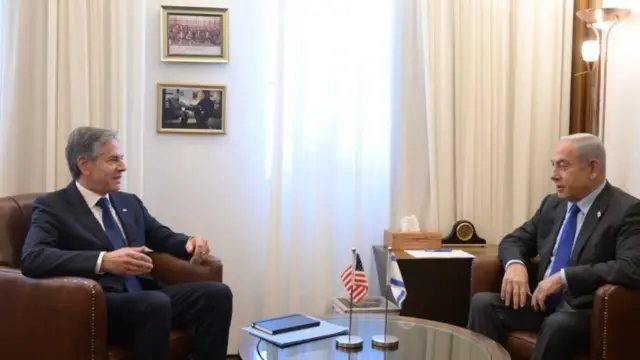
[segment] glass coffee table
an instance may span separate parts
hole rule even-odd
[[[511,360],[510,356],[502,346],[484,336],[459,327],[437,322],[414,318],[398,316],[388,316],[388,334],[396,336],[399,340],[399,347],[395,350],[379,350],[371,346],[371,337],[384,333],[384,316],[370,314],[362,315],[354,315],[352,320],[353,328],[352,335],[358,336],[363,339],[363,349],[357,352],[347,352],[336,347],[335,338],[325,339],[281,349],[276,346],[246,333],[240,346],[239,354],[242,360],[271,360],[294,359],[324,360],[333,359],[383,359],[387,360],[398,359],[461,360]],[[333,315],[320,318],[339,325],[348,326],[349,320],[349,315]]]

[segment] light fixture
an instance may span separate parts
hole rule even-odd
[[[588,64],[597,61],[600,55],[600,45],[598,40],[585,40],[582,45],[581,51],[583,60]]]
[[[591,98],[589,102],[589,113],[592,123],[592,129],[595,129],[596,134],[604,141],[604,137],[606,106],[607,63],[608,49],[608,42],[611,29],[620,21],[629,16],[631,10],[623,8],[592,8],[579,11],[576,14],[595,34],[596,39],[585,40],[582,45],[582,56],[587,66],[590,77]],[[600,80],[602,80],[602,86],[600,86]]]

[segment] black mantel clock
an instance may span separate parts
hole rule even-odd
[[[471,222],[464,220],[459,221],[455,222],[450,233],[442,239],[442,246],[486,246],[487,244],[486,240],[479,237],[477,234],[475,227]]]

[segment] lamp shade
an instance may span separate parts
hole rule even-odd
[[[585,62],[594,62],[598,60],[600,53],[600,46],[598,40],[586,40],[582,43],[581,54],[582,52],[582,57]]]
[[[625,8],[591,8],[589,9],[584,9],[577,12],[577,15],[581,20],[597,29],[608,29],[616,22],[628,17],[631,11]]]

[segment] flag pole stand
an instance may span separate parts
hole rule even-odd
[[[384,327],[384,331],[382,335],[374,335],[371,340],[372,347],[380,349],[389,350],[394,350],[398,349],[399,345],[399,340],[397,336],[391,335],[387,333],[388,321],[388,299],[389,285],[386,286],[384,301],[385,299],[385,312]]]
[[[336,347],[341,350],[350,352],[354,351],[358,351],[362,349],[363,345],[363,340],[358,336],[352,335],[352,326],[353,304],[353,293],[355,286],[356,258],[357,259],[356,249],[352,247],[352,274],[351,279],[349,317],[348,335],[343,335],[336,338]]]
[[[388,310],[390,282],[390,274],[391,252],[391,247],[389,247],[387,256],[386,281],[384,301],[385,301],[385,312],[384,327],[384,331],[382,335],[374,335],[371,341],[372,347],[380,349],[389,350],[396,350],[399,346],[399,340],[397,336],[391,335],[387,333],[388,323]]]

